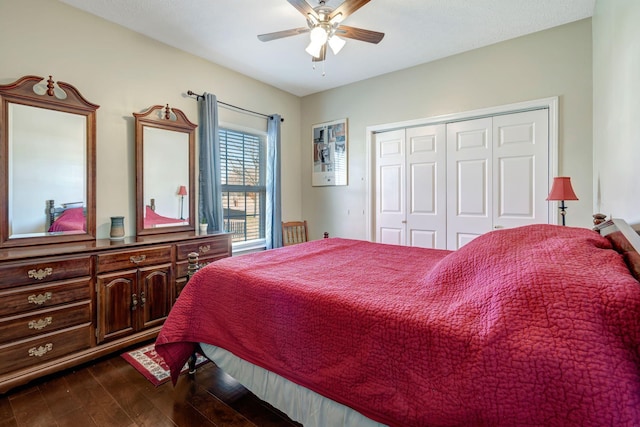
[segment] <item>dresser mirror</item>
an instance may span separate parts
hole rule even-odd
[[[160,105],[156,105],[143,112],[133,114],[135,118],[136,152],[136,231],[138,235],[194,230],[195,226],[194,180],[195,156],[195,124],[189,121],[181,110]]]
[[[91,240],[95,239],[95,142],[96,110],[100,107],[89,102],[70,84],[36,76],[26,76],[10,84],[0,86],[0,142],[2,183],[0,187],[1,206],[0,235],[0,245],[4,247]]]

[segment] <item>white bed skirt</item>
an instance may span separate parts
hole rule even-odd
[[[387,427],[370,419],[356,411],[346,406],[324,397],[306,388],[292,382],[274,373],[252,364],[219,347],[201,343],[200,345],[204,354],[226,373],[233,377],[258,397],[288,415],[292,420],[302,423],[304,427]]]

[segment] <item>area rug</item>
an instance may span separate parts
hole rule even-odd
[[[162,357],[155,352],[154,343],[125,353],[124,352],[121,356],[148,380],[156,386],[158,386],[170,380],[170,374],[169,369]],[[208,361],[203,355],[197,354],[196,366],[199,366]],[[188,369],[188,364],[185,364],[180,374],[185,373]]]

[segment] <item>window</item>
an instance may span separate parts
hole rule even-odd
[[[265,239],[265,205],[266,195],[265,174],[266,142],[263,136],[227,129],[219,128],[220,147],[222,196],[224,223],[225,231],[233,233],[232,242],[237,243]]]

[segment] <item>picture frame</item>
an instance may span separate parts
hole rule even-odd
[[[346,118],[312,125],[312,186],[337,186],[348,185],[348,123]]]

